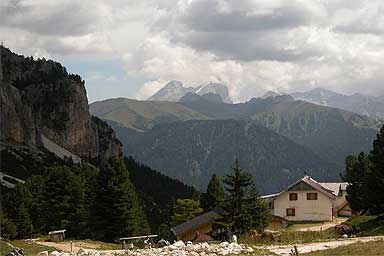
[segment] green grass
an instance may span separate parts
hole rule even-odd
[[[305,254],[301,254],[299,255],[308,256],[362,256],[368,256],[383,255],[384,253],[384,241],[373,241],[371,242],[361,243],[357,243],[345,246],[343,246],[333,249],[326,250],[313,252]]]
[[[6,243],[7,242],[1,241],[0,241],[0,255],[5,255],[13,248]]]
[[[88,240],[74,240],[73,242],[78,245],[82,243],[92,245],[92,248],[89,249],[106,250],[120,250],[121,248],[121,244],[117,243],[109,243],[98,241],[91,240],[87,239]],[[87,248],[87,246],[83,246],[81,247]]]
[[[277,255],[273,253],[268,250],[260,249],[254,249],[254,252],[253,253],[241,254],[235,254],[238,256],[270,256]],[[234,254],[229,255],[232,256],[234,256]]]
[[[320,226],[325,223],[323,222],[313,222],[307,223],[309,222],[305,222],[301,223],[295,223],[289,224],[289,225],[286,230],[289,231],[294,231],[298,229],[306,228],[317,227],[315,226]]]
[[[253,240],[249,237],[245,237],[239,240],[242,243],[253,245],[260,245],[279,244],[286,245],[284,244],[303,243],[310,243],[315,242],[328,241],[337,238],[338,236],[333,229],[329,229],[322,232],[318,231],[282,231],[280,236],[276,238],[274,242],[269,239],[265,239]]]
[[[29,244],[27,243],[23,240],[14,240],[8,242],[12,244],[12,245],[16,247],[21,248],[25,251],[25,255],[35,255],[40,252],[42,251],[46,251],[51,252],[57,249],[53,248],[54,247],[49,247],[37,244]],[[12,248],[9,247],[4,241],[0,241],[1,249],[1,255],[4,255],[8,253]]]
[[[363,216],[359,216],[351,218],[347,221],[345,223],[349,224],[355,227],[359,227],[361,231],[360,235],[362,236],[383,235],[384,235],[384,216],[379,216],[361,215]]]

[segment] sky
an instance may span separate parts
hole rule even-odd
[[[72,73],[78,73],[85,79],[89,102],[118,97],[145,99],[154,93],[170,80],[178,80],[187,86],[195,86],[209,81],[223,83],[228,86],[231,98],[236,102],[248,100],[261,95],[270,90],[287,93],[320,87],[347,94],[360,93],[372,95],[384,95],[384,0],[174,0],[83,0],[79,1],[65,0],[0,0],[0,41],[14,52],[30,56],[50,58],[60,62]]]

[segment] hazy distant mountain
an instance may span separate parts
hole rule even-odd
[[[186,88],[185,86],[184,88],[182,83],[178,81],[172,80],[166,84],[158,91],[153,95],[146,100],[153,101],[169,101],[174,102],[178,101],[178,100],[189,92],[194,92],[196,88],[190,87]]]
[[[193,87],[184,87],[181,82],[173,80],[169,82],[162,88],[153,95],[146,100],[153,101],[167,101],[176,102],[180,100],[184,96],[188,93],[194,93],[198,95],[213,94],[218,95],[224,102],[228,103],[232,103],[232,102],[229,96],[228,88],[224,84],[218,83],[207,83],[199,86],[195,88]]]
[[[339,108],[357,113],[374,117],[379,118],[384,118],[384,97],[377,97],[364,95],[360,94],[346,95],[338,93],[328,90],[320,88],[318,88],[305,92],[299,92],[290,94],[296,99],[300,99],[317,104]]]
[[[199,95],[211,94],[215,94],[220,96],[225,103],[232,103],[232,101],[230,98],[227,86],[223,85],[225,84],[217,83],[213,83],[209,82],[211,83],[204,84],[196,88],[196,89],[195,93]]]

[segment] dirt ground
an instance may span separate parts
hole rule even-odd
[[[71,252],[71,245],[70,241],[60,242],[52,242],[38,241],[35,243],[47,246],[56,248],[58,250],[67,252]],[[98,245],[93,243],[89,243],[81,241],[74,241],[72,245],[72,252],[73,252],[77,253],[80,248],[91,249],[97,249],[98,247]]]
[[[384,236],[372,236],[370,237],[366,237],[350,238],[331,241],[325,242],[321,242],[305,244],[298,244],[296,245],[299,251],[299,253],[307,253],[315,251],[324,250],[330,249],[355,243],[360,242],[367,242],[371,241],[384,240]],[[269,246],[263,247],[261,248],[266,249],[278,255],[285,256],[289,256],[294,245],[288,245],[286,246]]]

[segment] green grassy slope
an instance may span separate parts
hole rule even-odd
[[[140,101],[126,98],[119,98],[115,99],[111,99],[90,104],[90,113],[103,119],[116,122],[125,127],[141,131],[150,129],[155,125],[159,123],[197,119],[202,120],[209,119],[205,115],[192,110],[180,104],[173,102]]]

